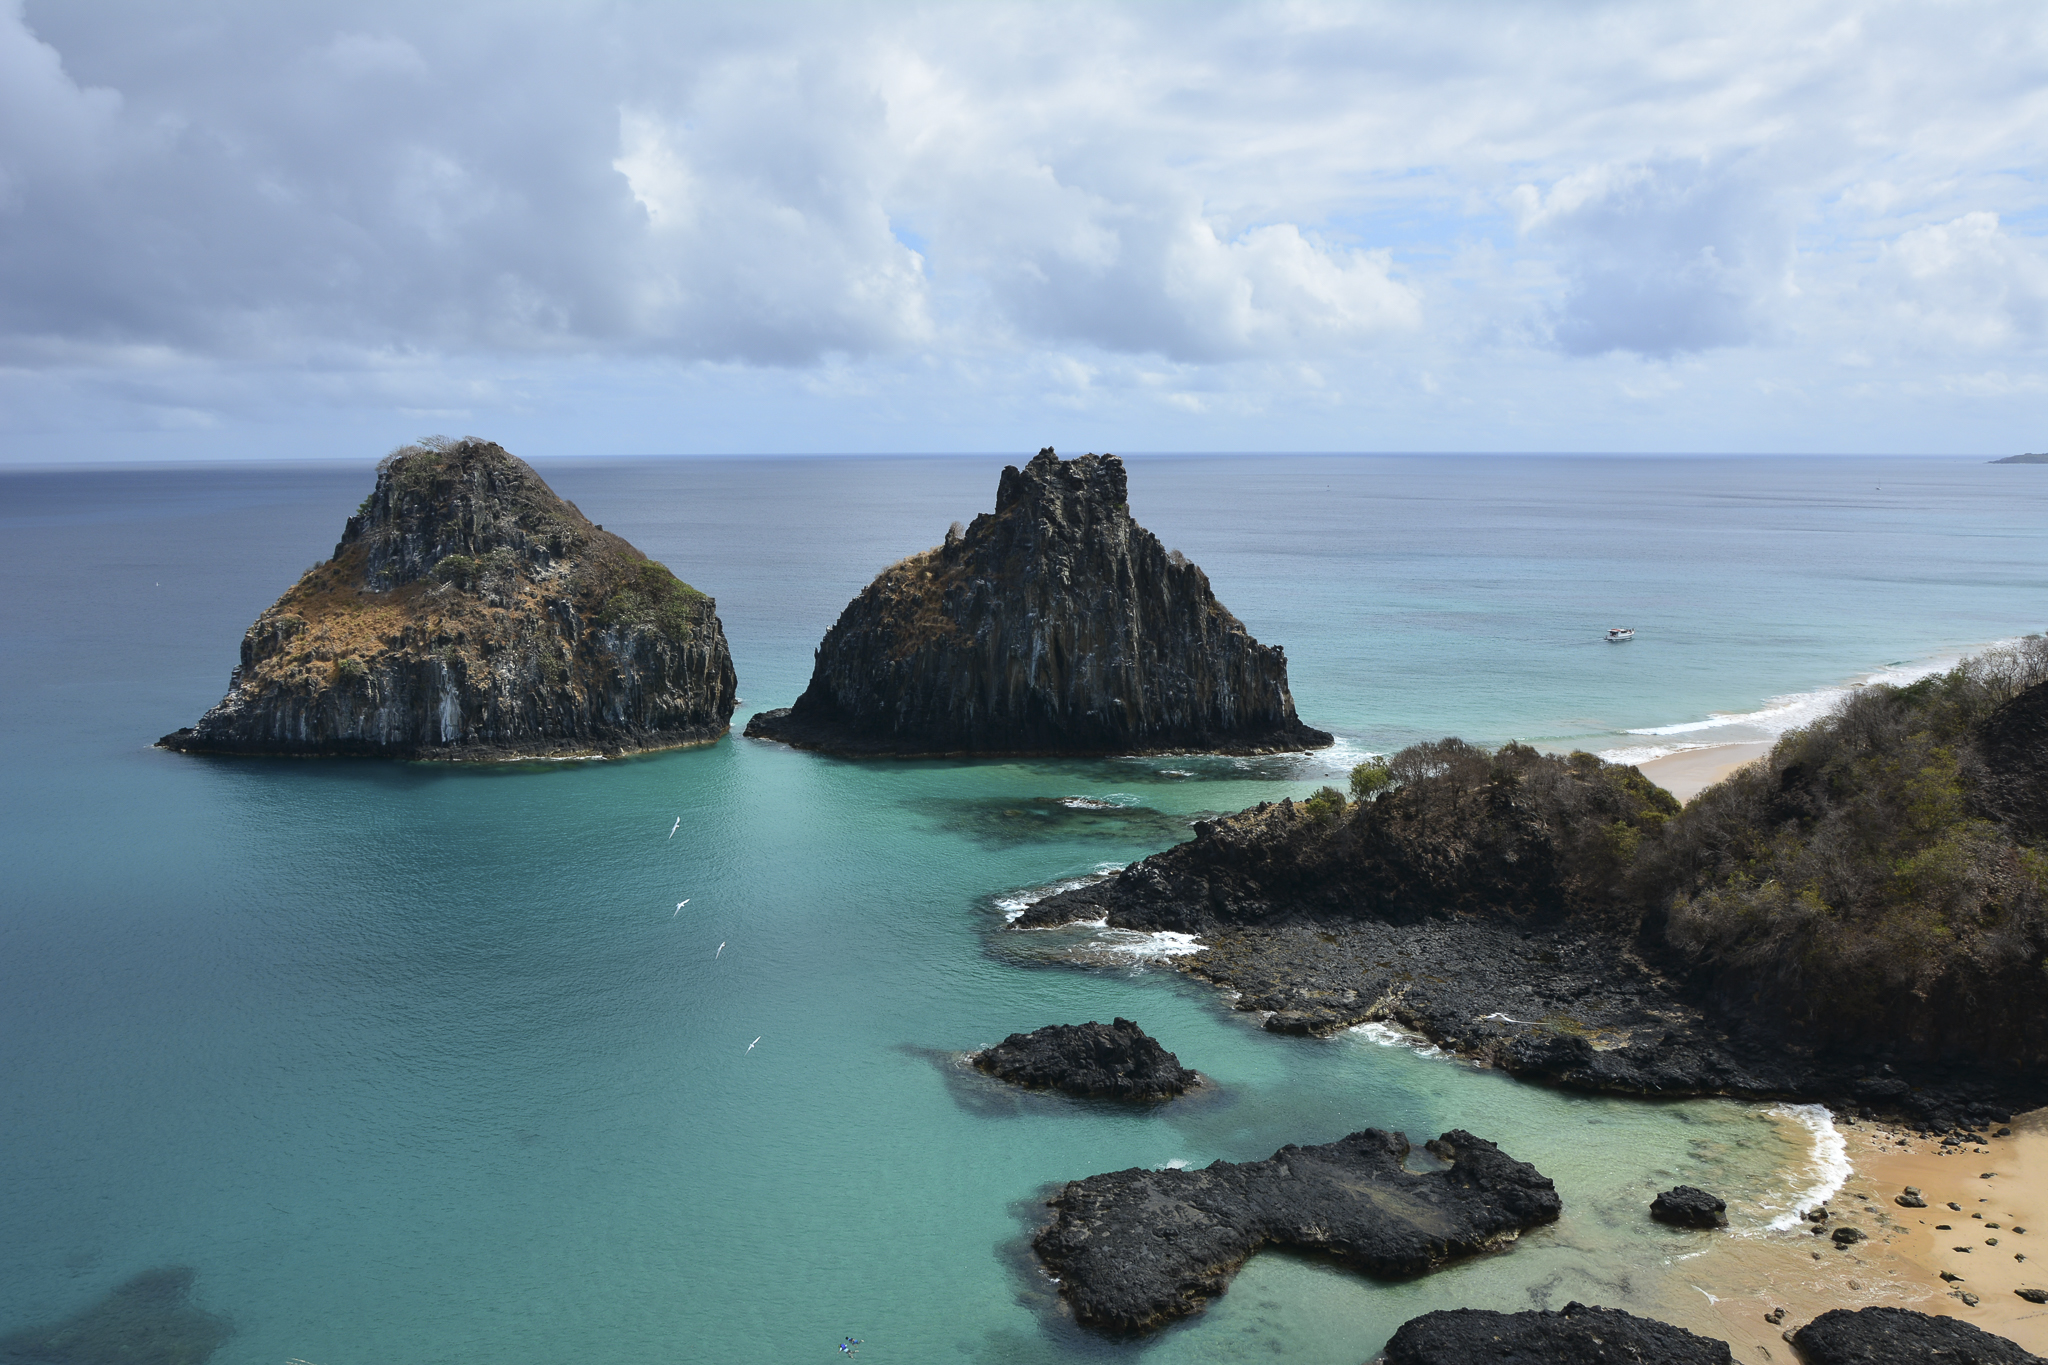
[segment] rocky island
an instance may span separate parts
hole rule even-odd
[[[247,630],[226,697],[191,727],[163,737],[160,746],[195,753],[478,759],[643,751],[711,741],[726,733],[736,699],[734,670],[713,601],[555,495],[531,468],[492,442],[437,439],[399,449],[380,463],[374,489],[350,518],[332,557],[309,570]]]
[[[1322,1255],[1372,1275],[1412,1277],[1456,1259],[1508,1246],[1524,1229],[1556,1220],[1562,1207],[1551,1180],[1482,1139],[1456,1129],[1427,1144],[1441,1169],[1413,1173],[1405,1167],[1411,1146],[1402,1134],[1368,1128],[1319,1147],[1285,1146],[1264,1162],[1214,1162],[1202,1170],[1132,1168],[1069,1183],[1050,1204],[1057,1216],[1033,1241],[1036,1250],[1081,1324],[1115,1335],[1149,1331],[1202,1310],[1256,1250],[1269,1245]]]
[[[1333,790],[1196,824],[1196,837],[1094,884],[1042,899],[1015,922],[1019,930],[1104,918],[1111,927],[1201,934],[1207,950],[1175,959],[1178,968],[1227,988],[1272,1031],[1323,1035],[1364,1021],[1389,1021],[1526,1078],[1617,1094],[1821,1099],[1846,1110],[1904,1115],[1928,1132],[1984,1125],[2048,1100],[2048,998],[2038,984],[2048,949],[2048,855],[2041,778],[2048,756],[2048,641],[2034,637],[1903,689],[1873,685],[1683,808],[1631,768],[1509,744],[1495,751],[1450,740],[1415,746],[1354,774],[1352,800]]]
[[[1328,746],[1333,736],[1302,724],[1295,713],[1282,649],[1260,644],[1216,598],[1203,571],[1136,523],[1129,513],[1125,467],[1113,454],[1062,460],[1048,447],[1022,468],[1003,469],[994,510],[949,533],[943,544],[888,567],[850,603],[822,641],[808,687],[792,707],[754,715],[745,734],[844,755],[1089,754],[1193,751],[1250,754]]]
[[[1171,1099],[1202,1083],[1199,1074],[1180,1065],[1179,1059],[1129,1019],[1118,1017],[1108,1027],[1094,1021],[1078,1025],[1052,1025],[1027,1033],[1012,1033],[1004,1041],[973,1056],[974,1067],[1006,1081],[1028,1087],[1056,1089],[1081,1096],[1143,1101]]]

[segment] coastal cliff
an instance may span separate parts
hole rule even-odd
[[[810,684],[793,707],[755,715],[747,735],[846,755],[1077,754],[1194,751],[1245,754],[1328,746],[1333,737],[1300,723],[1289,691],[1283,650],[1257,642],[1215,596],[1203,571],[1131,520],[1124,465],[1113,454],[1061,460],[1048,448],[1023,467],[1003,470],[994,509],[936,547],[889,567],[850,603],[820,644]]]
[[[349,520],[332,558],[310,569],[247,630],[226,697],[195,724],[157,742],[185,752],[474,759],[648,750],[712,741],[726,732],[735,702],[735,675],[714,602],[555,495],[531,468],[492,442],[435,440],[399,449],[379,464],[375,488]]]

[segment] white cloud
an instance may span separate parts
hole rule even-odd
[[[1960,395],[1900,378],[1934,346],[1966,346],[1983,374],[2029,375],[2048,320],[2040,234],[2048,192],[2015,170],[2037,160],[2048,12],[2019,0],[1870,8],[1848,0],[1646,3],[1327,4],[1295,0],[1204,7],[1041,3],[577,7],[360,0],[316,10],[235,0],[0,2],[0,350],[12,405],[47,425],[198,404],[224,421],[288,401],[526,414],[549,393],[593,395],[658,372],[761,396],[764,431],[835,402],[914,442],[930,413],[956,410],[997,429],[1054,402],[1091,414],[1182,412],[1221,433],[1227,415],[1261,413],[1272,444],[1579,442],[1574,423],[1649,433],[1678,405],[1796,388],[1818,425],[1871,411],[1844,376],[1919,403]],[[846,425],[822,414],[767,448],[836,441]]]
[[[1884,247],[1877,274],[1896,299],[1896,307],[1909,335],[1916,333],[1933,342],[1964,345],[1978,350],[2039,345],[2048,326],[2048,263],[2038,242],[2020,242],[2002,230],[1998,214],[1979,210],[1947,222],[1909,230]]]

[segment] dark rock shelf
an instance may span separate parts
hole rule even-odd
[[[1379,1360],[1386,1365],[1584,1365],[1731,1365],[1732,1353],[1726,1342],[1698,1336],[1675,1326],[1612,1309],[1591,1307],[1575,1302],[1556,1312],[1530,1311],[1511,1313],[1472,1309],[1430,1312],[1407,1322],[1391,1338]]]
[[[1418,1174],[1403,1168],[1411,1146],[1402,1134],[1370,1128],[1318,1147],[1285,1146],[1267,1161],[1216,1164],[1200,1170],[1132,1168],[1070,1183],[1049,1203],[1057,1216],[1033,1243],[1079,1322],[1098,1331],[1121,1334],[1147,1331],[1203,1310],[1259,1247],[1275,1246],[1324,1255],[1368,1274],[1391,1277],[1417,1276],[1452,1260],[1506,1247],[1525,1229],[1557,1219],[1561,1204],[1550,1179],[1467,1132],[1452,1130],[1427,1145],[1445,1168]]]

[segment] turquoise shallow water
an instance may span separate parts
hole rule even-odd
[[[1354,1033],[1323,1042],[1273,1037],[1159,964],[1101,953],[1077,967],[1054,938],[999,933],[1002,897],[1135,857],[1181,836],[1190,817],[1313,786],[1329,760],[850,764],[745,741],[624,762],[463,771],[413,764],[195,761],[145,747],[218,697],[241,629],[298,570],[327,551],[368,470],[297,467],[0,476],[7,576],[0,659],[9,730],[1,788],[10,875],[0,890],[0,1330],[67,1314],[146,1265],[196,1266],[201,1301],[238,1324],[220,1362],[822,1361],[851,1332],[871,1360],[1363,1361],[1404,1318],[1438,1305],[1657,1304],[1684,1290],[1688,1241],[1639,1217],[1650,1191],[1687,1178],[1731,1194],[1751,1230],[1813,1180],[1804,1130],[1737,1104],[1644,1105],[1552,1094]],[[1693,721],[2040,626],[2048,485],[2032,470],[1932,461],[1237,459],[1133,461],[1133,510],[1198,562],[1257,635],[1287,644],[1302,712],[1359,751],[1442,732],[1624,746],[1628,730]],[[1303,1260],[1262,1255],[1205,1317],[1141,1345],[1094,1342],[1061,1319],[1024,1246],[1046,1183],[1127,1165],[1255,1158],[1372,1123],[1424,1137],[1455,1125],[1492,1137],[1559,1180],[1569,1214],[1510,1253],[1392,1287]],[[561,492],[720,599],[749,711],[794,697],[818,634],[869,574],[989,503],[998,460],[676,461],[549,465]],[[1039,1023],[1130,1014],[1219,1084],[1201,1100],[1137,1114],[1010,1092],[960,1069],[953,1054]],[[1596,643],[1617,617],[1643,632],[1625,648]]]

